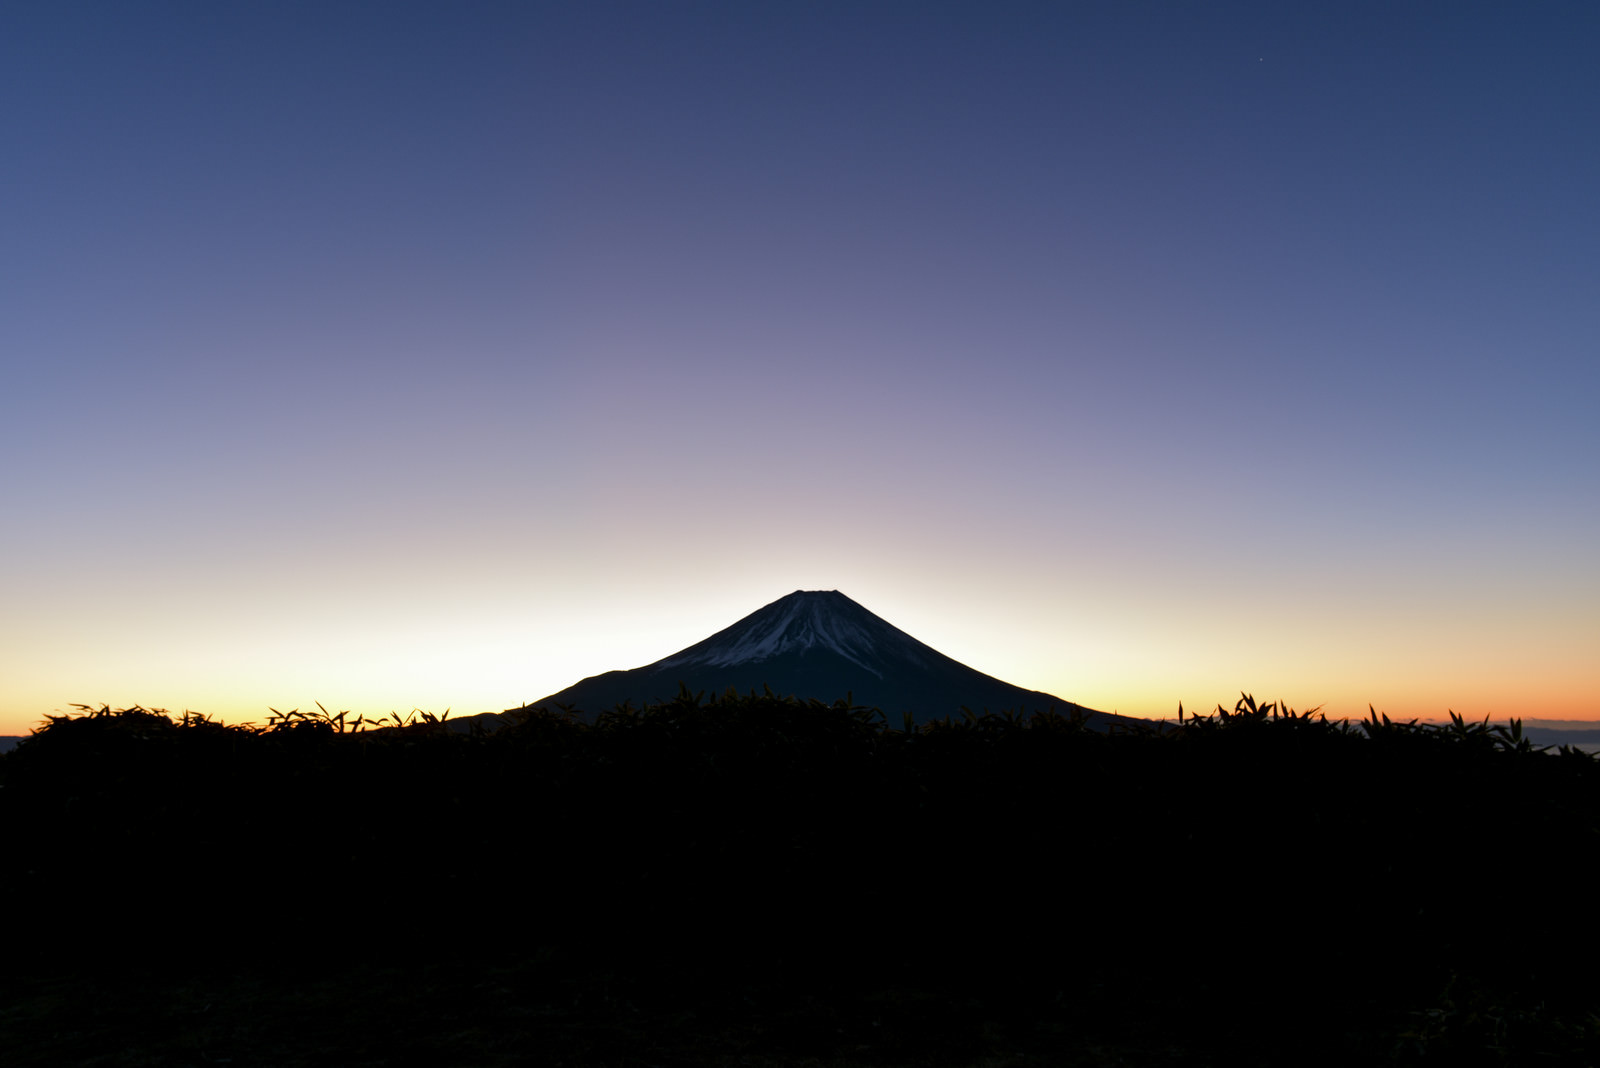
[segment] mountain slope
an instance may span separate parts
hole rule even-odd
[[[848,696],[857,704],[880,707],[894,726],[908,713],[918,722],[958,714],[963,706],[976,712],[1014,710],[1029,714],[1052,709],[1065,715],[1076,710],[1092,716],[1092,722],[1107,725],[1123,718],[1093,711],[1051,695],[1018,687],[972,669],[916,640],[837,591],[795,591],[699,642],[649,665],[590,677],[527,707],[567,705],[590,715],[630,700],[636,705],[675,697],[683,684],[692,692],[759,691],[766,685],[779,695],[832,701]]]

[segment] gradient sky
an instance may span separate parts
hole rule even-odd
[[[138,704],[260,721],[269,707],[481,713],[539,698],[587,675],[657,660],[796,588],[836,588],[936,648],[990,674],[1108,711],[1163,716],[1252,693],[1341,714],[1600,717],[1600,8],[1592,4],[1340,3],[1321,4],[13,3],[0,12],[0,733],[21,733],[71,703]]]

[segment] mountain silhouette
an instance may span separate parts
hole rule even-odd
[[[963,707],[979,713],[1011,710],[1027,716],[1039,711],[1088,715],[1092,726],[1107,727],[1126,718],[1100,713],[1052,695],[1012,685],[969,667],[916,640],[837,591],[795,591],[699,642],[646,666],[594,675],[524,708],[567,706],[591,715],[629,701],[636,706],[677,696],[681,687],[718,695],[731,687],[743,693],[770,688],[775,694],[830,702],[849,696],[855,704],[879,707],[896,727],[908,713],[916,723],[960,714]]]

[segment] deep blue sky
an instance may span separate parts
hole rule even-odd
[[[7,457],[0,514],[0,720],[23,726],[72,701],[161,704],[238,715],[287,706],[496,708],[538,697],[593,672],[655,660],[796,587],[837,587],[923,640],[990,673],[1094,706],[1159,715],[1252,688],[1349,712],[1600,715],[1600,207],[1600,10],[1589,4],[1429,5],[37,4],[0,12],[0,447]]]

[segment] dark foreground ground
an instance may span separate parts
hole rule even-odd
[[[1141,991],[1135,1000],[1113,1002],[1104,988],[1035,989],[1015,997],[917,985],[901,976],[880,986],[867,977],[840,976],[836,983],[775,984],[769,975],[678,989],[592,971],[551,954],[490,961],[350,964],[299,969],[253,966],[184,968],[132,966],[40,973],[7,981],[0,1023],[6,1065],[351,1065],[880,1066],[1087,1066],[1593,1063],[1593,1035],[1550,1036],[1550,1017],[1534,1013],[1503,1021],[1500,1008],[1481,1004],[1446,1021],[1442,1007],[1422,1016],[1393,1012],[1373,1003],[1274,1016],[1269,997],[1184,1005],[1179,992]]]
[[[1177,728],[1101,736],[1070,720],[981,718],[910,733],[887,730],[869,711],[753,697],[676,703],[586,724],[540,715],[491,736],[457,735],[430,723],[361,732],[335,717],[291,717],[255,732],[135,711],[61,719],[0,761],[0,812],[9,845],[0,862],[6,937],[0,963],[0,1062],[9,1065],[1037,1065],[1600,1064],[1600,974],[1592,942],[1531,933],[1526,918],[1587,915],[1600,836],[1600,764],[1585,754],[1538,752],[1507,730],[1374,723],[1357,732],[1253,703]]]
[[[546,963],[522,960],[494,966],[349,967],[295,978],[245,969],[171,975],[134,970],[14,982],[6,988],[4,1063],[17,1066],[103,1065],[592,1065],[863,1066],[890,1065],[1131,1065],[1318,1063],[1355,1063],[1382,1052],[1364,1035],[1341,1036],[1337,1051],[1307,1050],[1306,1044],[1244,1035],[1227,1041],[1214,1026],[1189,1035],[1127,1019],[1087,1018],[1072,1005],[1000,1006],[957,994],[905,986],[778,994],[770,989],[642,996],[599,978],[554,977]]]

